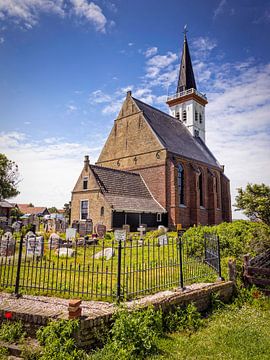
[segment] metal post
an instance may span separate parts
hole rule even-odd
[[[122,251],[121,240],[119,240],[118,247],[118,259],[117,276],[117,302],[120,302],[121,296],[121,253]]]
[[[184,288],[183,271],[183,267],[182,254],[182,235],[179,230],[178,232],[179,250],[180,273],[180,286],[183,290]]]
[[[18,260],[17,269],[16,279],[15,286],[15,296],[17,297],[21,296],[19,295],[19,291],[20,273],[22,257],[23,241],[23,234],[22,234],[20,239],[19,248]]]
[[[224,280],[224,278],[222,278],[221,270],[220,255],[220,247],[219,236],[217,236],[217,244],[218,260],[218,279],[220,280]]]

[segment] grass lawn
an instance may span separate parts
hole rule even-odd
[[[159,351],[159,355],[153,356],[147,359],[186,359],[190,360],[195,359],[209,359],[244,360],[251,359],[266,360],[270,359],[270,307],[264,309],[249,305],[246,305],[240,309],[230,307],[219,312],[209,318],[206,322],[204,327],[197,332],[192,334],[184,333],[174,333],[165,338],[161,338],[158,343]]]

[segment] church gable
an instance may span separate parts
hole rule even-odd
[[[84,166],[72,192],[74,193],[77,192],[86,192],[89,190],[96,191],[100,190],[100,188],[93,173],[93,172],[90,167],[89,160],[88,156],[85,156]]]
[[[120,111],[109,136],[100,154],[97,164],[117,168],[131,168],[139,159],[140,155],[153,152],[157,152],[165,148],[164,147],[145,119],[142,111],[138,107],[131,95],[129,91]]]

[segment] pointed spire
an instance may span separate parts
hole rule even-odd
[[[196,84],[194,75],[192,65],[187,39],[186,32],[187,34],[187,25],[185,25],[184,30],[184,41],[182,55],[177,88],[177,93],[193,88],[196,89]]]

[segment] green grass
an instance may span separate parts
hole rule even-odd
[[[215,314],[205,321],[205,326],[197,332],[193,333],[176,333],[169,335],[165,338],[161,338],[158,343],[159,355],[153,356],[146,359],[164,359],[168,360],[177,359],[186,359],[191,360],[195,359],[244,360],[268,360],[270,356],[270,305],[266,308],[260,308],[246,304],[240,309],[236,307],[229,307],[222,310]]]
[[[21,293],[26,293],[50,295],[55,295],[63,297],[78,296],[87,299],[114,300],[116,295],[118,264],[118,244],[109,240],[100,240],[98,246],[87,246],[85,252],[83,247],[78,247],[74,258],[58,258],[53,250],[49,250],[48,241],[45,241],[45,253],[42,259],[33,258],[33,256],[27,257],[25,253],[25,244],[23,249],[20,279]],[[144,295],[148,293],[154,293],[161,290],[178,287],[180,282],[179,265],[179,251],[176,238],[170,237],[166,246],[157,246],[158,240],[154,238],[148,238],[143,246],[138,246],[136,241],[127,241],[122,250],[121,277],[121,288],[124,298],[128,299],[138,295]],[[183,269],[185,285],[196,282],[214,282],[218,276],[213,269],[203,263],[200,258],[190,257],[185,256]],[[18,258],[18,242],[15,257],[0,257],[0,288],[7,290],[14,290]],[[114,246],[115,255],[111,260],[93,259],[93,255],[105,248]]]

